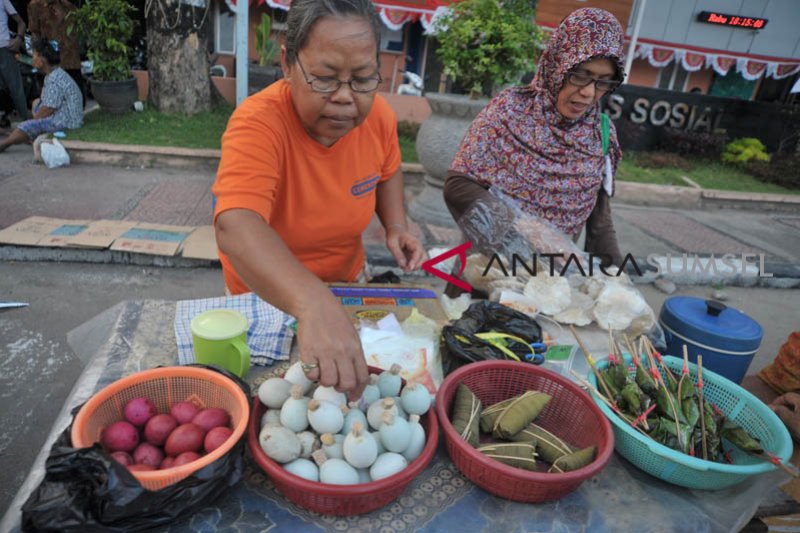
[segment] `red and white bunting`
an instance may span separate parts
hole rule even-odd
[[[266,0],[266,2],[270,7],[283,10],[288,11],[291,5],[291,0]],[[257,0],[261,3],[264,3],[265,0]]]
[[[755,80],[763,76],[772,77],[776,79],[783,79],[800,72],[800,60],[793,62],[767,61],[748,57],[739,57],[717,54],[710,51],[706,52],[702,51],[683,49],[676,47],[659,46],[648,43],[637,43],[634,54],[635,58],[647,60],[653,67],[660,68],[666,67],[673,61],[678,61],[684,70],[691,72],[695,72],[705,68],[712,68],[719,76],[725,76],[733,68],[747,80]]]
[[[770,63],[767,68],[767,76],[770,76],[778,80],[792,76],[800,71],[800,63],[796,64],[786,64]]]
[[[704,54],[690,51],[680,51],[680,59],[682,67],[687,71],[692,72],[698,71],[704,68],[706,60]]]
[[[411,22],[419,18],[419,14],[413,13],[399,9],[392,9],[384,7],[379,8],[379,14],[382,21],[386,27],[393,31],[400,30],[406,22]]]
[[[761,77],[766,71],[767,67],[767,63],[753,60],[749,60],[746,58],[737,58],[737,72],[747,80],[754,81]]]
[[[724,77],[736,64],[736,58],[732,57],[723,56],[707,55],[707,66],[711,66],[717,74]]]

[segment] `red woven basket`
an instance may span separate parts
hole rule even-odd
[[[591,398],[575,384],[562,376],[534,365],[510,361],[483,361],[462,366],[445,379],[437,394],[436,411],[441,421],[448,453],[456,467],[471,481],[488,492],[505,499],[529,503],[556,500],[576,489],[583,481],[596,474],[607,464],[614,449],[613,433],[610,424]],[[457,387],[462,383],[469,387],[485,406],[516,396],[527,390],[537,390],[549,394],[552,398],[535,422],[572,445],[581,448],[597,445],[596,459],[585,467],[575,471],[563,473],[536,472],[512,467],[488,458],[473,448],[453,428],[450,415]]]
[[[349,516],[363,514],[379,509],[400,496],[408,485],[425,469],[435,454],[439,437],[437,415],[432,407],[420,420],[426,432],[426,444],[420,456],[399,473],[382,480],[354,485],[343,486],[310,481],[290,473],[264,453],[258,441],[260,429],[260,420],[266,409],[256,396],[253,401],[248,430],[248,445],[255,460],[275,484],[276,489],[292,502],[306,509],[326,515]],[[370,373],[380,373],[381,369],[370,367]]]

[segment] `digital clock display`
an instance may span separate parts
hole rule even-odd
[[[698,20],[701,22],[725,26],[729,26],[752,29],[762,29],[766,26],[768,19],[756,17],[746,17],[738,15],[733,15],[708,11],[701,11],[698,16]]]

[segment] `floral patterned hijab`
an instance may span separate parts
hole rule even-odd
[[[568,120],[557,111],[556,102],[567,72],[581,63],[598,58],[609,58],[616,65],[619,79],[623,77],[623,31],[615,17],[607,11],[595,8],[583,8],[575,11],[565,18],[553,34],[540,59],[536,76],[530,86],[510,88],[497,95],[472,123],[451,166],[451,173],[469,176],[485,186],[496,187],[519,201],[527,212],[544,218],[569,235],[578,235],[595,206],[605,171],[605,159],[602,147],[599,103],[575,120]],[[621,154],[619,144],[612,124],[608,154],[615,172]]]

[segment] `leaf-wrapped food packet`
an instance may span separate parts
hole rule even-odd
[[[759,455],[765,452],[759,440],[751,436],[747,431],[727,418],[724,422],[720,433],[721,437],[727,439],[733,445],[747,453]]]
[[[473,447],[477,447],[479,443],[479,424],[481,408],[481,402],[472,392],[467,386],[462,383],[457,387],[453,409],[453,424],[454,428],[459,434],[463,438]]]
[[[535,424],[531,424],[519,434],[536,439],[536,446],[538,455],[547,462],[553,464],[560,456],[568,455],[576,451],[572,446],[550,432]]]
[[[483,409],[480,419],[480,427],[481,431],[488,433],[492,432],[496,419],[509,404],[514,401],[514,397],[495,403]]]
[[[562,473],[576,470],[590,464],[595,459],[597,448],[596,446],[591,446],[563,456],[554,461],[548,472],[553,472]]]
[[[545,393],[537,391],[528,391],[516,397],[507,405],[496,419],[492,429],[493,436],[497,438],[508,439],[520,431],[535,419],[544,408],[550,400],[551,396]]]
[[[507,465],[528,470],[536,470],[536,449],[535,445],[529,442],[520,442],[518,443],[498,443],[488,444],[477,448],[478,451],[491,458]]]

